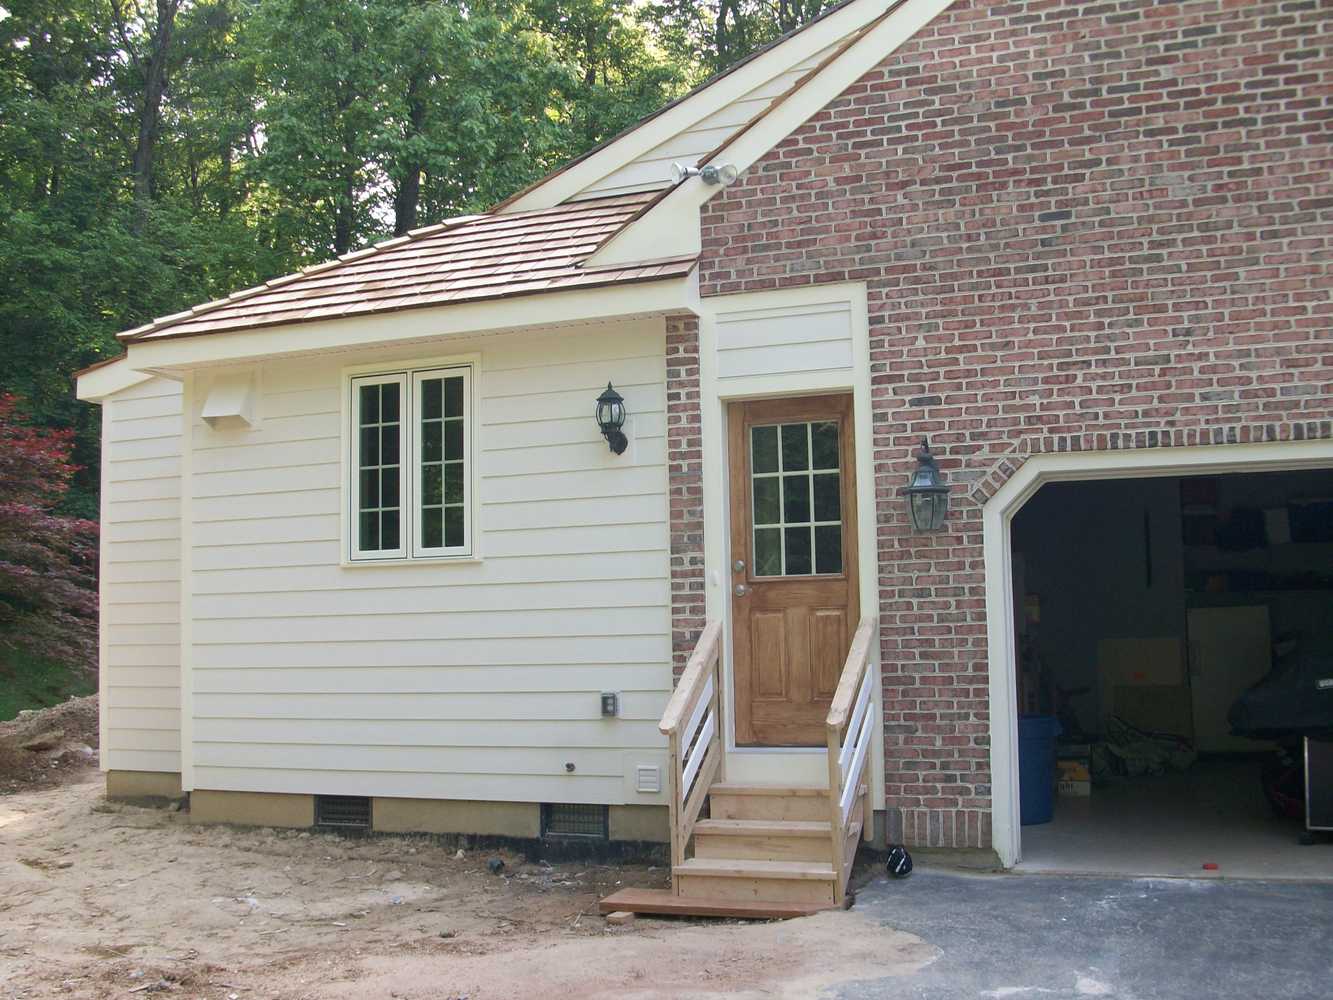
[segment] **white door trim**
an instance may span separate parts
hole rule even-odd
[[[880,608],[867,289],[863,282],[851,282],[702,298],[696,306],[700,319],[700,384],[704,511],[705,585],[707,617],[724,621],[724,730],[728,780],[827,784],[826,748],[736,748],[732,706],[730,594],[729,471],[726,438],[728,403],[741,399],[852,392],[857,484],[860,603],[864,614]],[[718,370],[718,318],[739,310],[800,311],[805,305],[847,303],[850,315],[851,362],[848,367],[723,377]],[[872,747],[872,799],[881,810],[884,802],[883,731],[877,726]],[[882,695],[878,684],[873,691],[877,706]]]
[[[991,722],[992,844],[1005,868],[1021,861],[1021,829],[1018,822],[1019,782],[1017,747],[1017,705],[1010,529],[1013,516],[1045,482],[1264,472],[1333,467],[1333,440],[1132,449],[1109,452],[1073,452],[1031,456],[983,507],[983,531],[989,672],[989,705]]]

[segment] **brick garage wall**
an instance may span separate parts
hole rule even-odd
[[[700,388],[699,383],[699,329],[697,316],[675,316],[667,318],[666,337],[667,389],[667,427],[673,676],[678,679],[705,624],[704,529]]]
[[[701,281],[705,296],[855,279],[869,287],[889,834],[918,845],[987,847],[991,844],[988,691],[981,505],[1030,454],[1039,451],[1177,446],[1329,436],[1333,404],[1331,261],[1333,257],[1333,6],[1325,1],[959,3],[804,125],[704,209]],[[899,491],[914,463],[910,451],[927,435],[955,489],[947,530],[929,538],[910,533]]]

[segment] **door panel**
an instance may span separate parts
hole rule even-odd
[[[788,675],[786,641],[786,617],[781,611],[760,612],[751,617],[750,633],[754,657],[770,665],[768,669],[757,675],[755,694],[758,698],[784,700],[788,697]]]
[[[814,611],[810,633],[810,654],[813,676],[813,693],[817,699],[831,701],[837,686],[848,650],[846,637],[854,633],[854,629],[849,630],[846,610],[841,608],[819,608]]]
[[[858,621],[855,479],[851,396],[842,395],[732,403],[729,412],[733,653],[737,745],[812,746],[825,744],[824,720]]]

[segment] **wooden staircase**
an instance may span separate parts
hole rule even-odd
[[[859,841],[869,838],[868,753],[875,717],[870,685],[875,672],[868,669],[875,621],[867,618],[858,630],[827,720],[830,783],[826,786],[742,784],[725,782],[719,706],[719,627],[713,622],[704,631],[660,724],[670,743],[672,863],[672,887],[668,890],[623,889],[600,902],[601,912],[623,911],[704,916],[790,917],[848,905],[847,885]],[[709,815],[700,818],[706,802]]]

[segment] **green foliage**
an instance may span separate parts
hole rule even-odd
[[[84,670],[79,670],[62,661],[43,658],[14,650],[5,650],[0,656],[0,722],[14,719],[20,710],[44,708],[60,704],[72,697],[79,697],[94,693],[97,688],[96,676]]]
[[[662,47],[676,63],[693,68],[692,81],[697,83],[727,68],[759,48],[807,23],[843,0],[647,0],[646,12],[655,24]]]
[[[61,511],[87,517],[96,516],[99,412],[72,399],[73,372],[118,351],[115,333],[408,229],[486,208],[635,122],[713,72],[818,13],[828,0],[170,0],[3,0],[0,4],[0,358],[0,391],[18,394],[36,424],[73,430],[76,474]]]

